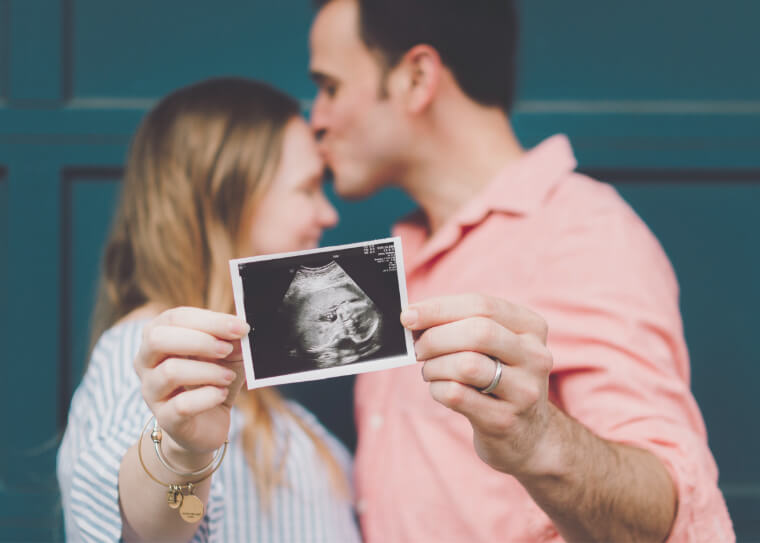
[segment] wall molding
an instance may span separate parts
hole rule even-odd
[[[61,0],[61,85],[62,101],[65,105],[72,98],[73,92],[73,84],[74,62],[73,52],[74,30],[74,0]]]
[[[73,251],[73,190],[76,183],[84,181],[109,181],[120,180],[123,175],[123,167],[77,166],[75,167],[64,167],[61,172],[60,231],[60,260],[59,269],[60,299],[59,312],[60,333],[58,375],[58,388],[57,427],[62,432],[66,425],[71,397],[75,384],[72,378],[72,368],[73,362],[70,355],[72,347],[72,325],[70,317],[72,312],[72,275],[73,269],[71,260]]]
[[[718,184],[733,183],[760,183],[760,168],[737,169],[725,168],[660,168],[656,169],[646,168],[586,168],[580,167],[579,171],[595,179],[609,183],[674,183],[678,184],[694,182],[707,184],[714,183]]]
[[[527,100],[516,100],[513,113],[522,115],[539,114],[614,114],[689,115],[695,114],[700,115],[760,115],[760,100],[603,100]]]
[[[0,0],[0,107],[3,107],[8,98],[10,85],[10,48],[11,44],[10,21],[10,0]]]

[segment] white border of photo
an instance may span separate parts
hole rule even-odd
[[[411,331],[404,329],[406,351],[404,355],[362,361],[335,367],[309,370],[285,375],[256,379],[249,334],[241,339],[247,385],[248,389],[292,383],[317,380],[389,369],[415,364],[416,360]],[[392,242],[395,250],[397,280],[402,311],[408,306],[408,301],[401,241],[399,236],[349,244],[324,247],[309,250],[263,255],[229,260],[236,312],[240,318],[246,319],[243,284],[239,271],[239,264],[274,260],[318,253],[326,253],[372,245]],[[397,319],[397,325],[402,326]]]

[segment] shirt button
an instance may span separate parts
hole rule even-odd
[[[371,428],[376,430],[380,428],[382,426],[383,422],[383,418],[381,415],[377,414],[373,414],[369,419],[369,423]]]
[[[358,514],[363,514],[366,510],[367,504],[366,506],[366,501],[363,499],[359,499],[357,502],[356,506],[356,510]]]

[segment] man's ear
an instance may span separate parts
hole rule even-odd
[[[438,93],[443,67],[439,54],[432,46],[421,44],[413,47],[405,53],[395,69],[396,75],[396,89],[403,98],[408,113],[417,114],[427,109]]]

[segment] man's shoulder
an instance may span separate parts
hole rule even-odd
[[[555,189],[547,200],[547,206],[561,206],[571,210],[592,210],[616,212],[627,214],[631,213],[631,208],[620,195],[614,186],[602,180],[596,179],[584,173],[574,171],[567,174],[561,183],[557,184]]]
[[[654,282],[665,279],[669,287],[675,288],[674,274],[668,258],[656,235],[611,184],[600,181],[581,173],[572,173],[561,183],[544,208],[543,220],[547,222],[550,235],[546,244],[548,258],[560,257],[582,269],[595,269],[586,276],[598,278],[606,272],[613,272],[611,277],[632,273],[649,277]]]
[[[548,197],[543,207],[542,219],[551,222],[556,229],[577,231],[588,230],[606,238],[632,235],[645,237],[649,242],[654,239],[652,233],[637,213],[619,193],[613,185],[578,172],[572,172],[565,177]]]

